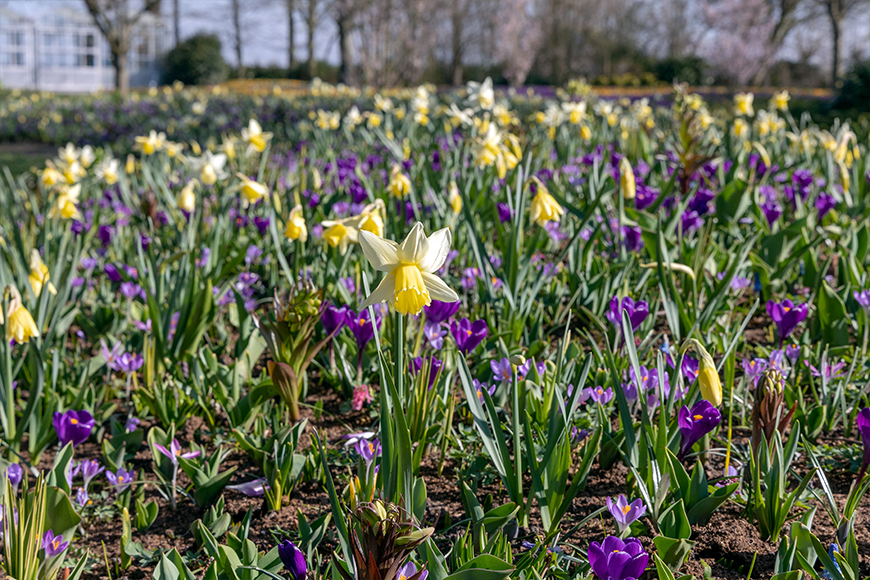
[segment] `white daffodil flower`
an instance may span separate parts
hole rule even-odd
[[[359,231],[359,242],[367,259],[375,270],[388,274],[359,308],[363,309],[380,302],[391,301],[395,309],[402,314],[417,314],[434,299],[445,302],[458,302],[459,296],[434,274],[443,264],[450,249],[452,238],[450,230],[446,228],[437,231],[427,238],[421,223],[417,222],[401,244],[381,238],[365,230]]]

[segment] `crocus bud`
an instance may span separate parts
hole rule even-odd
[[[636,183],[635,178],[631,164],[625,156],[620,161],[620,186],[624,199],[629,200],[635,199],[636,191]]]
[[[278,545],[279,556],[284,566],[288,571],[293,580],[305,580],[307,573],[307,565],[304,555],[294,543],[289,540],[285,540]]]
[[[685,353],[691,347],[699,356],[699,364],[698,379],[702,397],[717,407],[721,405],[722,401],[722,391],[721,382],[713,359],[700,342],[695,339],[689,339],[682,347],[681,352]]]

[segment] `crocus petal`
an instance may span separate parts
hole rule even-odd
[[[359,242],[365,256],[375,270],[383,272],[389,272],[393,270],[399,262],[397,255],[397,250],[398,246],[395,242],[381,238],[367,231],[364,230],[359,232]]]
[[[452,239],[452,235],[449,228],[444,228],[433,233],[428,239],[428,248],[427,252],[424,256],[420,256],[417,262],[419,268],[424,272],[433,273],[440,269],[444,263],[450,250]]]
[[[392,301],[395,293],[395,279],[396,277],[394,273],[391,273],[386,276],[368,298],[361,304],[359,309],[360,311],[375,304],[386,301]],[[453,301],[458,300],[457,296]]]
[[[455,302],[459,301],[459,297],[456,292],[449,288],[445,282],[435,275],[424,271],[422,276],[431,299],[446,302]]]

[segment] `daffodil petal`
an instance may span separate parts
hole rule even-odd
[[[381,302],[388,301],[392,302],[394,297],[396,281],[395,280],[396,277],[394,273],[391,273],[386,276],[372,293],[360,306],[359,310],[361,311],[368,307]]]
[[[424,231],[422,223],[416,222],[406,238],[398,248],[397,255],[400,262],[407,263],[417,263],[417,257],[425,254],[428,250],[428,243]]]
[[[433,233],[428,239],[428,247],[425,255],[421,256],[417,262],[418,267],[424,272],[433,273],[441,268],[450,250],[452,239],[452,235],[449,228],[444,228]]]
[[[455,302],[459,301],[459,297],[456,292],[449,288],[445,282],[435,275],[424,271],[422,275],[425,284],[431,298],[443,302]]]
[[[367,231],[363,230],[359,232],[359,242],[365,256],[374,269],[383,272],[390,272],[395,268],[399,261],[397,255],[397,250],[398,246],[395,242],[381,238]]]

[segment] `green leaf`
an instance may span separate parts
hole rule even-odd
[[[679,539],[662,536],[657,536],[653,539],[657,553],[668,567],[676,571],[684,564],[696,543],[687,539]]]
[[[724,187],[716,199],[716,211],[718,219],[722,223],[728,223],[738,220],[749,208],[752,202],[751,197],[748,193],[746,182],[739,179],[734,179]]]
[[[669,537],[680,539],[688,539],[691,535],[691,529],[682,498],[680,500],[664,509],[659,517],[659,527],[663,534]]]
[[[821,287],[816,299],[816,305],[818,321],[823,341],[832,347],[848,345],[850,341],[849,328],[850,319],[843,301],[837,293],[828,285],[826,281],[822,281]]]
[[[456,572],[446,577],[445,580],[501,580],[508,577],[514,571],[514,567],[503,560],[488,554],[483,554],[472,559],[467,562]]]
[[[153,576],[153,580],[180,580],[180,574],[175,564],[164,554],[163,554],[154,571]]]

